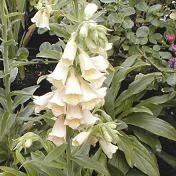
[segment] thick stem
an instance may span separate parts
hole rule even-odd
[[[12,109],[11,105],[12,105],[11,101],[10,90],[10,74],[9,59],[8,54],[9,56],[9,46],[7,45],[8,37],[8,21],[6,11],[7,11],[6,2],[5,0],[2,0],[0,5],[1,15],[1,21],[3,26],[2,29],[2,34],[3,44],[4,46],[2,54],[3,58],[4,72],[5,75],[4,80],[5,92],[7,103],[7,111],[11,112]]]
[[[66,138],[67,144],[66,152],[67,158],[67,176],[72,176],[73,175],[72,168],[71,153],[71,140],[70,142],[71,135],[71,131],[70,127],[67,126],[67,134]]]

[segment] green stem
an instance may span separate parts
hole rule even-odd
[[[66,152],[67,158],[67,176],[72,176],[73,175],[72,168],[71,153],[71,139],[70,141],[71,135],[71,131],[70,127],[67,126],[67,134],[66,138],[67,144]]]
[[[77,0],[73,0],[74,4],[74,6],[76,17],[78,17],[78,12],[79,14],[78,9],[79,11],[78,7],[78,3]]]
[[[7,111],[10,112],[12,111],[12,106],[11,108],[12,102],[11,104],[10,87],[10,75],[9,58],[9,46],[7,45],[8,37],[8,21],[6,11],[7,11],[6,2],[5,0],[2,0],[0,4],[1,16],[1,21],[3,25],[2,34],[3,42],[4,46],[2,54],[3,56],[4,73],[6,75],[4,79],[5,93],[6,98],[7,102]]]

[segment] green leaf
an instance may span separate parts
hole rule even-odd
[[[49,163],[50,162],[57,159],[59,156],[63,154],[66,148],[66,145],[62,145],[58,147],[55,147],[52,151],[47,154],[44,160],[44,161]]]
[[[3,166],[0,166],[0,169],[7,173],[12,174],[15,176],[27,176],[27,174],[21,172],[12,168]]]
[[[61,48],[60,46],[56,44],[52,44],[52,46],[49,42],[46,42],[42,43],[42,44],[39,49],[40,52],[37,54],[37,57],[47,58],[56,59],[56,60],[60,59],[61,53]]]
[[[130,72],[138,68],[143,67],[149,65],[146,63],[142,62],[138,62],[135,64],[134,64],[137,59],[140,56],[138,55],[134,55],[130,57],[129,57],[122,63],[121,68],[114,73],[114,77],[113,77],[111,85],[107,92],[107,94],[105,98],[105,108],[109,115],[110,114],[113,118],[114,116],[114,102],[117,95],[119,91],[121,84],[121,83],[126,77]]]
[[[119,169],[116,171],[119,172],[119,170],[125,175],[126,175],[130,168],[125,159],[125,157],[122,152],[118,152],[120,151],[116,152],[113,156],[113,158],[108,161],[108,166],[109,164],[115,168]],[[109,169],[109,170],[112,175],[111,169]]]
[[[128,162],[130,157],[132,166],[134,166],[149,176],[160,176],[157,163],[155,156],[150,152],[134,137],[130,137],[123,133],[121,134],[123,135],[118,137],[117,143],[119,147],[119,149],[123,151]],[[128,156],[127,154],[128,152]],[[132,152],[129,152],[130,151]]]
[[[167,78],[166,82],[171,86],[175,86],[176,84],[176,73],[172,73],[174,74],[169,75]]]
[[[122,26],[122,27],[126,29],[130,29],[134,26],[134,22],[129,18],[127,18],[123,21]]]
[[[144,1],[146,0],[141,0],[134,6],[138,9],[137,10],[146,12],[148,9],[149,8],[146,2]]]
[[[97,171],[97,172],[105,175],[106,176],[110,176],[109,172],[108,171],[100,162],[95,160],[88,157],[81,157],[75,156],[74,158],[70,158],[79,165],[85,168],[86,168]]]
[[[9,114],[6,110],[0,120],[0,138],[2,138],[6,135],[10,133],[8,132],[10,132],[13,125],[15,123],[16,117],[15,115]]]
[[[127,90],[123,91],[116,100],[115,102],[115,106],[116,108],[124,101],[132,96],[137,94],[143,91],[153,82],[155,78],[155,74],[153,73],[154,74],[143,75],[141,74],[137,75],[141,77],[138,79],[137,79],[130,84]]]
[[[149,34],[149,28],[147,26],[143,26],[139,28],[138,28],[136,32],[137,37],[147,37]]]
[[[151,6],[150,6],[148,10],[148,13],[155,13],[159,11],[160,9],[161,11],[162,5],[158,4],[155,5]]]
[[[171,166],[174,168],[176,167],[176,157],[174,157],[174,156],[167,153],[163,151],[159,152],[158,151],[157,156],[158,156],[166,162]]]
[[[126,123],[132,125],[137,126],[144,129],[149,131],[159,136],[165,137],[172,140],[176,141],[176,129],[167,122],[158,118],[153,118],[153,117],[148,115],[142,116],[141,114],[139,115],[135,113],[135,114],[130,115],[126,118],[124,120]]]
[[[136,136],[137,136],[140,141],[150,146],[154,151],[161,152],[162,148],[161,144],[158,137],[157,136],[142,129],[136,129],[134,130],[133,131]]]
[[[135,14],[135,9],[132,7],[125,7],[121,9],[118,11],[126,16],[129,16]]]

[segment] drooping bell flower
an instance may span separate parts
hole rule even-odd
[[[68,74],[68,67],[65,67],[61,61],[57,64],[57,65],[52,73],[47,76],[47,80],[53,84],[56,88],[61,89],[64,87]]]
[[[79,81],[75,74],[75,71],[73,69],[70,71],[70,75],[69,75],[67,80],[66,82],[65,91],[64,98],[64,102],[70,105],[73,105],[74,106],[78,104],[79,102],[80,104],[82,93]]]
[[[49,101],[52,97],[53,96],[53,92],[48,92],[50,93],[47,93],[41,96],[33,96],[34,100],[33,101],[35,105],[35,113],[39,113],[41,111],[46,109]]]
[[[84,109],[86,110],[83,110],[83,111],[82,115],[83,113],[83,118],[81,120],[81,124],[88,126],[92,126],[93,125],[100,120],[99,118],[94,115],[88,110]]]
[[[38,11],[31,20],[32,22],[36,24],[37,27],[41,28],[45,28],[50,29],[49,25],[49,21],[52,10],[51,4],[46,0],[41,0],[43,1],[39,1],[39,2],[36,7],[37,7]]]
[[[115,152],[116,154],[116,152],[118,149],[119,148],[115,145],[114,145],[111,143],[104,140],[100,140],[99,142],[101,147],[103,151],[107,156],[110,160]]]
[[[55,145],[59,146],[66,142],[66,126],[64,124],[64,118],[65,117],[61,116],[56,119],[58,120],[56,120],[51,132],[50,131],[48,139],[54,143]]]
[[[80,132],[78,135],[73,138],[72,143],[73,146],[79,146],[83,144],[85,142],[86,142],[90,134],[90,132]]]
[[[61,115],[66,113],[66,105],[63,100],[63,91],[56,90],[52,93],[54,93],[51,99],[50,99],[48,104],[47,107],[52,110],[53,113],[55,117],[57,117]]]
[[[61,58],[62,61],[65,66],[68,67],[72,65],[73,65],[74,60],[76,56],[77,50],[77,45],[75,41],[76,34],[74,33],[72,33],[71,38],[67,43],[64,50],[63,54]]]

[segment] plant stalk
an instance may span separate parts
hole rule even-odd
[[[66,152],[67,158],[67,176],[72,176],[73,175],[72,168],[71,153],[71,140],[70,142],[71,135],[71,131],[70,127],[67,126],[67,134],[66,138],[67,144]]]
[[[10,112],[12,111],[12,102],[10,94],[10,74],[9,57],[9,47],[7,43],[8,39],[8,20],[6,12],[7,10],[6,1],[4,0],[2,0],[0,4],[1,15],[2,29],[3,48],[2,57],[3,55],[3,60],[4,72],[5,76],[4,78],[5,94],[7,102],[7,111]]]

